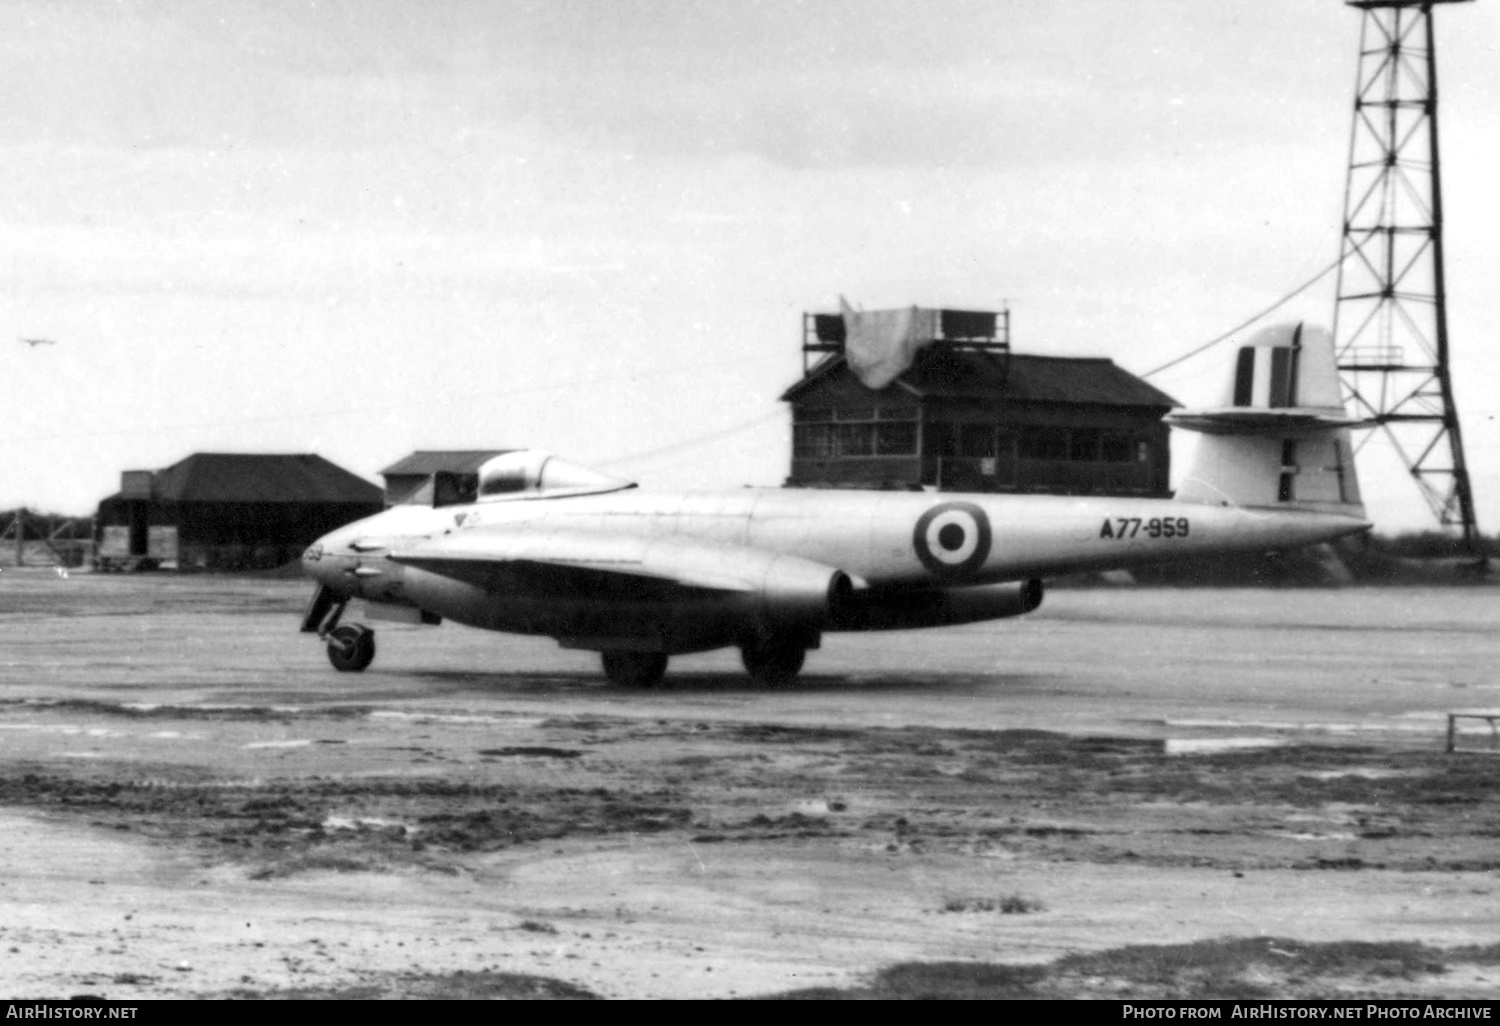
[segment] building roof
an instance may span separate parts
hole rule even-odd
[[[416,451],[380,471],[381,476],[429,475],[438,471],[448,471],[462,473],[475,472],[492,457],[514,450],[480,450]]]
[[[1104,358],[1059,357],[1012,353],[1007,357],[954,347],[933,347],[919,352],[913,364],[887,388],[901,388],[919,397],[997,399],[1013,402],[1077,404],[1169,408],[1180,405],[1170,396]],[[816,383],[838,375],[853,377],[842,355],[835,355],[787,390],[781,399],[792,403]]]
[[[368,504],[378,506],[382,501],[382,489],[315,454],[246,454],[196,453],[154,474],[154,493],[157,500],[181,502]]]

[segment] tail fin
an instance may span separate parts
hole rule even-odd
[[[1172,426],[1202,433],[1191,467],[1175,496],[1181,501],[1266,508],[1321,511],[1364,518],[1349,430],[1366,423],[1346,415],[1342,402],[1332,335],[1322,328],[1298,323],[1267,327],[1240,349],[1224,406],[1173,413],[1166,419]]]

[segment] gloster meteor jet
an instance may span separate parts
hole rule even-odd
[[[473,476],[436,474],[413,499],[327,535],[304,552],[304,570],[319,583],[300,628],[323,638],[335,669],[362,672],[375,658],[374,634],[367,626],[340,622],[351,599],[364,600],[368,618],[436,625],[444,619],[491,630],[550,636],[566,647],[598,651],[609,681],[639,687],[660,683],[671,655],[737,646],[750,675],[772,685],[792,680],[825,633],[939,627],[1021,615],[1042,604],[1044,577],[1225,553],[1296,548],[1367,530],[1348,435],[1358,422],[1344,414],[1329,333],[1298,324],[1267,329],[1239,351],[1230,387],[1218,407],[1171,414],[1170,423],[1201,434],[1194,464],[1173,499],[748,488],[722,492],[657,493],[533,449],[496,455]]]

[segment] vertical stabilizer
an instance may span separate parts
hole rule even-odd
[[[1349,430],[1365,423],[1347,415],[1343,407],[1331,333],[1321,328],[1297,323],[1267,327],[1239,349],[1221,406],[1170,414],[1169,425],[1202,433],[1191,466],[1176,495],[1180,501],[1265,508],[1327,512],[1364,518]]]

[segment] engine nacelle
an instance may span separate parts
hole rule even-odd
[[[1022,615],[1033,611],[1041,605],[1043,598],[1043,582],[1034,579],[1022,582],[944,589],[899,589],[878,590],[858,595],[836,612],[831,629],[845,631],[910,629],[970,623]]]
[[[842,571],[811,561],[791,556],[777,556],[770,560],[766,568],[758,598],[763,625],[769,632],[808,636],[813,639],[847,613],[853,590],[849,576]]]

